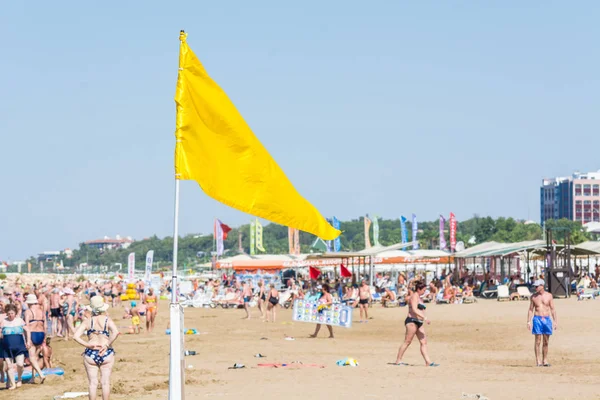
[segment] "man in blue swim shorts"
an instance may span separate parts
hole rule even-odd
[[[243,285],[242,293],[244,304],[244,309],[246,313],[246,319],[250,319],[251,315],[250,314],[250,304],[249,304],[252,299],[253,293],[252,289],[251,280],[247,280]]]
[[[527,320],[527,326],[529,331],[530,329],[535,337],[535,352],[537,367],[550,367],[547,359],[549,338],[557,328],[557,317],[552,294],[545,291],[544,287],[545,281],[540,279],[534,282],[533,285],[535,292],[531,297]],[[542,358],[540,361],[540,345],[543,340],[542,351]]]

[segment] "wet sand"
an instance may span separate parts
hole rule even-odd
[[[393,366],[398,348],[403,339],[406,308],[382,308],[379,304],[370,309],[372,319],[363,324],[355,323],[351,329],[334,328],[336,339],[328,339],[325,326],[317,339],[307,338],[314,330],[314,324],[291,322],[291,310],[279,310],[276,324],[260,322],[257,308],[253,309],[254,320],[242,320],[244,310],[202,309],[185,308],[186,328],[195,328],[203,334],[185,337],[185,348],[196,351],[198,355],[186,357],[186,399],[276,399],[341,399],[461,399],[464,393],[470,395],[480,394],[492,399],[600,399],[600,356],[598,351],[600,326],[600,300],[579,302],[573,299],[556,300],[560,327],[550,341],[549,368],[535,367],[532,336],[526,329],[527,301],[498,303],[494,300],[480,300],[474,305],[430,305],[427,310],[432,323],[427,329],[431,359],[442,365],[436,368],[426,368],[420,355],[418,341],[413,342],[405,357],[408,367]],[[117,362],[113,374],[111,399],[167,399],[169,338],[164,332],[168,321],[168,303],[161,302],[157,330],[150,334],[122,335],[115,344]],[[87,391],[87,383],[81,357],[82,348],[73,342],[54,341],[55,365],[66,369],[65,377],[49,377],[44,385],[25,385],[15,392],[0,391],[2,399],[50,399],[67,391]],[[257,363],[293,363],[322,364],[326,368],[258,368]],[[338,367],[335,362],[346,357],[357,358],[360,367]],[[129,327],[129,322],[121,319],[121,309],[110,310],[119,327]],[[227,369],[235,363],[245,364],[245,369]],[[267,356],[261,359],[253,358],[257,352]],[[284,340],[285,335],[295,337],[294,341]],[[354,321],[358,321],[358,310],[354,311]]]

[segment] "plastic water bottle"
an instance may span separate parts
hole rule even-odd
[[[187,350],[184,352],[185,356],[192,356],[196,355],[196,352],[191,350]]]
[[[52,334],[52,319],[48,319],[47,324],[47,329],[46,336],[51,336]]]

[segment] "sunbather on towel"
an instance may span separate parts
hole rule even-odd
[[[535,353],[537,366],[550,366],[547,359],[548,351],[549,338],[557,328],[557,318],[552,295],[544,290],[544,281],[540,279],[534,282],[535,292],[531,297],[527,320],[527,327],[535,336]],[[543,339],[542,354],[542,359],[540,360],[539,346]]]

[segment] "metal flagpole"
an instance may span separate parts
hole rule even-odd
[[[178,292],[177,264],[178,246],[178,231],[179,201],[180,181],[176,177],[175,184],[175,199],[174,222],[173,249],[173,265],[171,287],[170,322],[170,358],[169,381],[169,400],[184,400],[184,359],[183,328],[183,309],[179,303]]]
[[[169,400],[184,400],[185,396],[184,383],[185,385],[184,370],[184,349],[183,322],[184,318],[183,309],[179,303],[177,268],[178,244],[179,195],[180,189],[180,182],[179,177],[176,173],[175,180],[175,196],[174,219],[173,250],[173,265],[171,287],[170,320],[170,330],[169,381]],[[185,39],[185,34],[183,30],[180,31],[180,47]],[[179,71],[183,70],[181,52],[180,50],[179,65]],[[181,143],[176,143],[177,147]],[[176,142],[180,142],[179,138]]]

